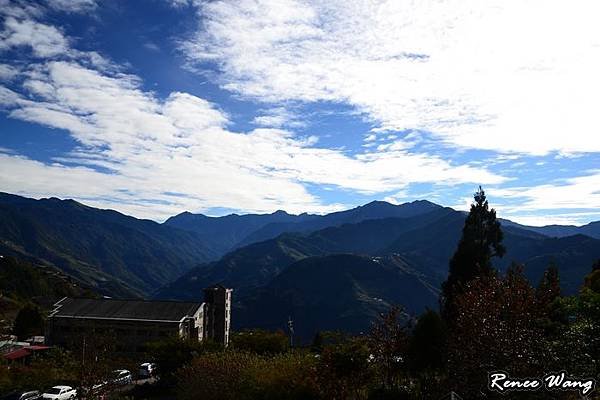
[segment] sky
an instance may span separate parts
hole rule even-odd
[[[21,1],[0,0],[0,191],[38,198],[56,196],[159,221],[186,210],[211,215],[272,212],[281,209],[294,213],[326,213],[380,200],[398,203],[421,199],[466,210],[477,187],[482,185],[499,216],[528,225],[583,224],[600,219],[600,23],[600,3],[595,0],[389,0],[302,0],[55,0]]]

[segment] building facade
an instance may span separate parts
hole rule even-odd
[[[177,337],[190,340],[201,340],[210,339],[227,346],[229,338],[231,290],[219,287],[205,289],[205,302],[188,302],[100,299],[64,298],[56,303],[48,319],[46,336],[48,344],[71,348],[80,347],[85,340],[103,341],[114,343],[116,351],[131,352],[143,351],[147,344],[168,337]],[[223,289],[229,294],[225,297],[211,294],[220,293]],[[230,303],[225,303],[226,297]],[[220,323],[227,320],[226,324]]]
[[[229,338],[231,321],[231,308],[232,290],[219,285],[204,289],[205,302],[207,303],[204,329],[208,337],[216,342],[221,343],[227,346],[229,342]]]

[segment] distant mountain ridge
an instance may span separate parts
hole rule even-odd
[[[229,253],[219,260],[195,268],[181,278],[159,291],[156,296],[160,298],[178,297],[183,298],[196,292],[200,286],[220,282],[236,288],[239,296],[244,296],[248,291],[262,286],[292,263],[307,257],[342,253],[365,254],[379,254],[400,234],[411,230],[418,226],[426,225],[449,213],[459,214],[452,209],[439,207],[429,213],[405,218],[393,218],[371,219],[352,224],[351,223],[329,227],[310,233],[284,233],[275,238],[244,246]],[[191,283],[193,288],[187,289]]]
[[[307,214],[293,215],[280,210],[270,214],[232,214],[220,217],[211,217],[201,214],[194,214],[187,211],[169,218],[164,224],[199,233],[213,246],[216,252],[224,254],[237,248],[258,242],[274,238],[284,233],[290,233],[294,232],[307,233],[333,226],[338,226],[349,223],[357,223],[365,220],[391,218],[405,218],[424,214],[444,207],[426,200],[416,200],[411,202],[396,205],[383,201],[374,201],[351,209],[323,215]],[[600,220],[581,226],[566,225],[530,226],[516,223],[506,219],[500,219],[505,228],[511,227],[526,230],[550,237],[563,237],[581,234],[595,238],[600,240]]]
[[[244,215],[232,214],[221,217],[211,217],[200,214],[193,214],[188,212],[184,212],[175,216],[171,217],[164,222],[164,225],[195,232],[200,235],[207,244],[212,247],[215,252],[222,254],[226,253],[240,244],[247,236],[269,224],[275,224],[298,223],[319,218],[319,216],[310,214],[292,215],[280,210],[270,214],[246,214]]]
[[[337,226],[348,223],[356,223],[366,220],[398,217],[403,218],[423,214],[443,207],[425,200],[418,200],[413,202],[396,205],[381,201],[374,201],[362,206],[343,211],[322,215],[307,214],[293,215],[280,210],[270,214],[248,214],[242,215],[232,214],[221,217],[209,217],[202,214],[193,214],[189,212],[184,212],[166,220],[163,224],[199,233],[214,250],[223,254],[240,247],[274,238],[284,233],[297,232],[309,232],[333,226]]]
[[[581,226],[569,225],[555,225],[539,226],[541,227],[522,225],[508,220],[502,219],[501,222],[507,226],[512,226],[525,229],[551,237],[566,237],[580,234],[595,238],[600,240],[600,221],[595,221]]]
[[[193,266],[218,257],[212,250],[204,245],[199,235],[146,220],[141,220],[110,210],[102,210],[86,206],[73,200],[60,200],[55,198],[35,200],[0,192],[0,254],[10,255],[55,267],[78,280],[89,285],[102,294],[124,297],[148,295],[157,288],[173,280]]]
[[[374,202],[348,210],[324,215],[275,213],[212,217],[183,213],[161,224],[124,215],[115,211],[92,208],[71,200],[48,199],[36,200],[0,193],[0,255],[10,255],[54,268],[97,293],[117,297],[149,297],[179,299],[198,299],[204,287],[218,282],[233,287],[237,318],[232,319],[235,327],[271,326],[280,323],[282,313],[291,313],[304,320],[307,333],[323,321],[334,321],[347,330],[361,329],[380,308],[396,302],[404,303],[413,313],[430,304],[447,273],[448,261],[456,247],[467,214],[423,200],[396,205],[383,202]],[[600,258],[600,240],[593,238],[598,222],[581,227],[528,227],[502,219],[508,253],[505,258],[494,261],[501,271],[513,260],[524,263],[527,275],[535,285],[549,264],[556,264],[560,271],[563,290],[567,293],[576,293],[595,258]],[[549,234],[564,235],[569,228],[579,234],[550,238]],[[346,305],[336,302],[335,291],[347,300]],[[314,311],[304,315],[301,304]],[[264,309],[268,303],[286,305]],[[336,319],[335,313],[352,317]],[[380,282],[381,288],[373,287],[372,282]],[[580,235],[578,230],[585,231],[589,236]],[[326,302],[338,304],[332,308]]]
[[[272,327],[279,322],[279,328],[284,328],[283,313],[302,314],[302,308],[297,304],[312,304],[312,312],[303,316],[304,323],[313,328],[318,321],[334,320],[331,308],[324,301],[318,306],[311,298],[327,299],[341,289],[328,288],[327,284],[344,281],[351,285],[356,284],[353,280],[325,275],[326,271],[345,272],[343,263],[370,265],[347,257],[352,256],[361,258],[401,259],[406,270],[416,271],[420,283],[437,290],[447,275],[448,261],[455,250],[464,224],[465,213],[446,208],[437,208],[431,212],[407,218],[384,218],[334,226],[308,233],[285,233],[275,238],[236,249],[217,261],[194,268],[174,282],[157,292],[157,298],[187,299],[194,296],[204,286],[219,283],[235,288],[235,306],[239,317],[233,321],[235,327]],[[513,261],[525,264],[525,273],[534,285],[538,283],[545,269],[552,264],[559,268],[562,288],[568,294],[574,294],[579,289],[594,260],[600,257],[600,240],[581,235],[561,238],[552,238],[508,223],[503,229],[508,252],[504,258],[494,260],[494,265],[502,271]],[[363,303],[356,301],[358,292],[347,286],[346,292],[350,302],[347,308],[336,308],[337,312],[349,313],[360,319],[353,325],[347,320],[342,326],[354,329],[362,327],[377,308],[365,309]],[[381,304],[390,304],[400,299],[410,305],[413,312],[431,304],[430,291],[418,291],[409,300],[389,294],[381,297]],[[311,259],[306,275],[290,271]],[[368,270],[363,271],[363,279],[370,280]],[[405,287],[391,277],[398,288]],[[382,272],[373,268],[374,276]],[[320,288],[321,292],[315,293],[313,288]],[[319,276],[320,269],[325,273]]]

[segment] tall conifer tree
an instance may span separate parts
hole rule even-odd
[[[494,209],[490,209],[484,191],[480,186],[478,191],[474,195],[474,199],[464,225],[461,238],[456,251],[450,261],[448,278],[442,287],[442,297],[441,302],[442,312],[447,321],[455,318],[453,303],[456,296],[462,292],[465,285],[476,277],[496,274],[491,262],[492,257],[502,257],[506,250],[502,244],[503,234]]]

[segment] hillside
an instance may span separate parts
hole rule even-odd
[[[418,270],[433,286],[438,287],[445,280],[449,260],[456,248],[464,222],[465,214],[449,209],[439,209],[423,215],[407,218],[392,218],[366,221],[328,228],[307,234],[285,234],[273,239],[243,247],[230,253],[217,262],[209,263],[193,269],[174,282],[157,292],[157,298],[186,299],[195,298],[203,287],[217,282],[235,288],[235,296],[239,306],[248,297],[255,296],[256,292],[266,287],[292,264],[308,257],[347,253],[375,256],[399,255],[413,270]],[[559,268],[563,290],[570,295],[577,291],[595,259],[600,257],[600,240],[582,236],[552,238],[512,226],[504,226],[505,242],[509,252],[501,259],[495,259],[494,263],[502,271],[514,260],[525,264],[525,272],[535,285],[551,262]]]
[[[249,291],[266,284],[285,268],[294,262],[306,257],[342,253],[367,254],[379,254],[401,233],[420,227],[425,227],[447,214],[456,212],[450,209],[441,208],[424,215],[407,218],[392,218],[364,221],[354,224],[345,224],[340,226],[326,228],[309,234],[293,233],[283,234],[274,239],[252,244],[233,251],[218,261],[194,268],[171,284],[163,288],[156,294],[157,298],[191,299],[203,288],[217,282],[236,288],[237,296],[243,296]]]
[[[0,334],[9,333],[15,316],[20,308],[27,303],[33,303],[44,309],[48,309],[57,301],[63,297],[68,296],[77,297],[82,296],[93,297],[97,295],[89,288],[81,285],[68,276],[53,268],[34,264],[27,261],[4,255],[0,255]]]
[[[194,265],[213,259],[215,255],[202,241],[197,234],[162,225],[148,220],[141,220],[110,210],[101,210],[86,206],[71,200],[48,199],[36,200],[0,193],[0,253],[8,255],[13,255],[58,268],[65,273],[105,294],[123,296],[143,296],[178,277]]]
[[[427,277],[412,268],[400,257],[372,257],[343,254],[307,258],[292,264],[263,288],[247,298],[241,300],[235,310],[234,327],[257,326],[273,330],[285,328],[288,317],[293,319],[296,336],[305,342],[311,339],[318,330],[340,330],[355,333],[368,330],[371,322],[382,312],[387,311],[391,305],[402,304],[411,315],[422,312],[426,307],[436,308],[438,299],[438,291],[427,281]]]

